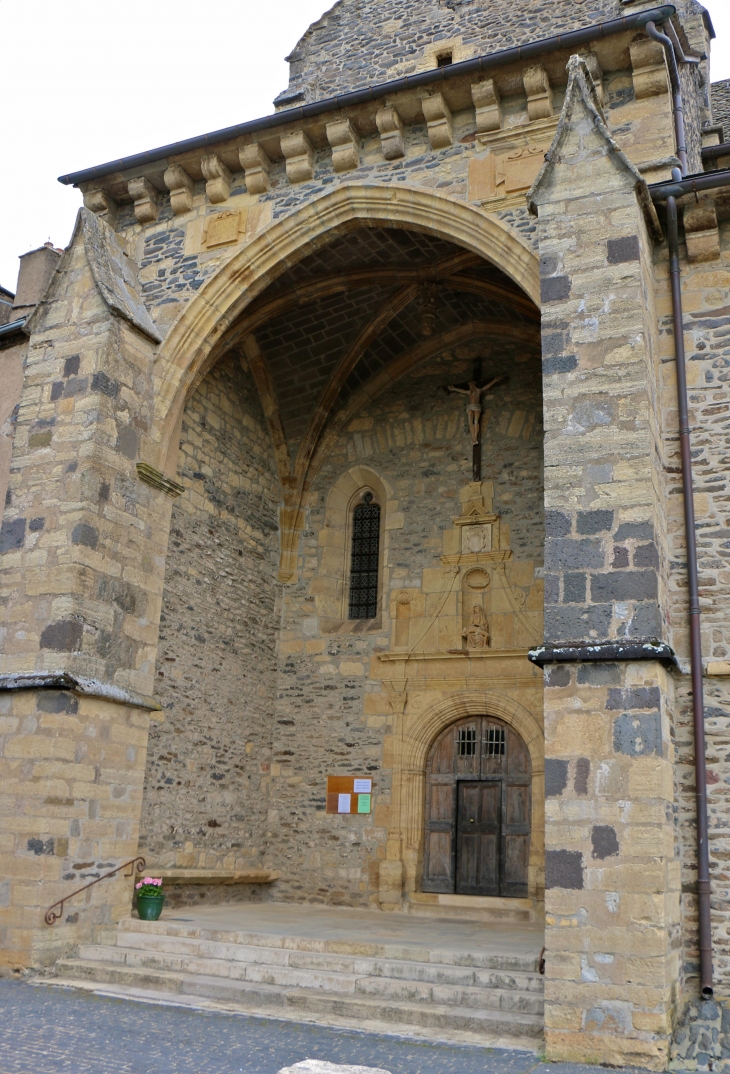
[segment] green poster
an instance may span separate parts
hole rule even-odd
[[[358,814],[370,814],[371,810],[371,794],[358,794],[358,805],[357,810]]]

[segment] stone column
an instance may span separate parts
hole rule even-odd
[[[152,414],[152,366],[158,334],[139,297],[134,266],[119,247],[109,227],[83,209],[73,236],[46,296],[29,321],[30,341],[17,422],[3,530],[0,588],[5,615],[0,638],[0,758],[0,929],[4,964],[13,968],[46,964],[130,907],[131,880],[106,881],[66,906],[63,920],[51,928],[44,923],[44,909],[87,881],[113,869],[136,852],[149,715],[157,707],[151,699],[171,500],[164,490],[141,482],[136,466]]]
[[[653,307],[652,212],[642,178],[611,139],[585,62],[571,58],[568,92],[556,139],[530,196],[538,214],[542,280],[546,498],[545,599],[545,645],[532,655],[545,667],[546,799],[546,1039],[549,1058],[665,1068],[678,989],[679,869],[675,847],[673,774],[671,649],[661,643],[666,562],[655,348],[656,318]]]

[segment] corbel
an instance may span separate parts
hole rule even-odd
[[[381,139],[381,147],[383,155],[386,160],[392,160],[402,158],[405,154],[403,121],[395,107],[386,105],[378,110],[376,116],[376,122]]]
[[[424,97],[421,102],[423,112],[426,119],[430,144],[433,150],[445,148],[453,145],[453,124],[451,111],[442,94],[438,93]]]
[[[705,198],[684,207],[683,220],[688,258],[690,262],[705,262],[720,259],[720,242],[717,215],[714,201],[710,198]]]
[[[164,182],[170,192],[171,207],[174,215],[179,215],[191,211],[193,204],[194,183],[186,171],[179,164],[172,164],[164,171]]]
[[[349,119],[340,119],[326,124],[326,130],[328,141],[332,149],[332,158],[334,171],[338,173],[352,170],[358,167],[360,163],[359,145],[357,135]]]
[[[159,209],[158,192],[146,178],[138,177],[128,181],[128,191],[134,202],[134,213],[137,220],[140,224],[150,223],[157,220]]]
[[[523,77],[523,84],[527,97],[527,110],[530,121],[553,117],[553,93],[546,70],[540,65],[536,65],[525,70]]]
[[[206,194],[210,202],[216,204],[226,201],[229,197],[232,179],[230,171],[215,153],[202,157],[201,164],[201,169],[206,180]]]
[[[634,39],[629,46],[631,60],[634,92],[636,99],[641,99],[664,94],[669,92],[669,83],[664,50],[661,44],[642,34]]]
[[[257,142],[243,147],[239,151],[239,159],[245,175],[245,181],[248,193],[252,195],[262,194],[270,189],[270,182],[269,175],[271,164],[270,160],[264,149]]]
[[[310,180],[314,177],[314,151],[310,141],[304,131],[300,130],[281,137],[280,142],[282,152],[286,160],[286,170],[289,181],[294,184]]]
[[[83,193],[83,200],[84,206],[96,215],[106,218],[108,222],[113,222],[116,218],[118,205],[115,200],[103,190],[99,188],[85,190]]]
[[[492,78],[471,85],[471,92],[472,98],[475,108],[477,133],[486,133],[502,129],[503,120],[500,94]]]

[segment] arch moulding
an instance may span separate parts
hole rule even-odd
[[[395,714],[392,753],[391,825],[388,832],[387,861],[381,865],[381,903],[398,903],[403,895],[420,889],[423,856],[425,779],[428,752],[439,734],[456,721],[471,716],[484,715],[496,717],[514,729],[527,745],[532,765],[532,833],[528,874],[529,894],[534,906],[542,901],[544,886],[544,731],[539,719],[525,706],[504,692],[465,690],[440,698],[424,709],[416,712],[409,711],[411,698],[401,692],[402,710]]]
[[[222,341],[244,309],[287,269],[337,236],[360,227],[395,227],[420,231],[452,242],[498,266],[539,306],[539,264],[536,255],[507,224],[475,207],[411,186],[394,187],[349,183],[316,198],[283,219],[267,226],[257,237],[232,257],[186,306],[159,349],[156,364],[155,423],[147,448],[148,462],[174,478],[177,462],[177,430],[186,399],[220,354]]]

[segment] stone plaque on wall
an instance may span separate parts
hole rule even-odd
[[[240,218],[239,212],[226,212],[213,214],[208,221],[206,240],[206,246],[210,248],[235,242],[238,238]]]
[[[469,165],[469,198],[473,201],[484,201],[515,194],[529,189],[537,176],[544,162],[548,144],[519,146],[501,151],[492,150],[486,157],[472,160]]]
[[[482,525],[467,525],[462,527],[461,534],[461,551],[465,554],[478,554],[484,552],[488,552],[492,550],[492,528],[491,524],[486,524]]]

